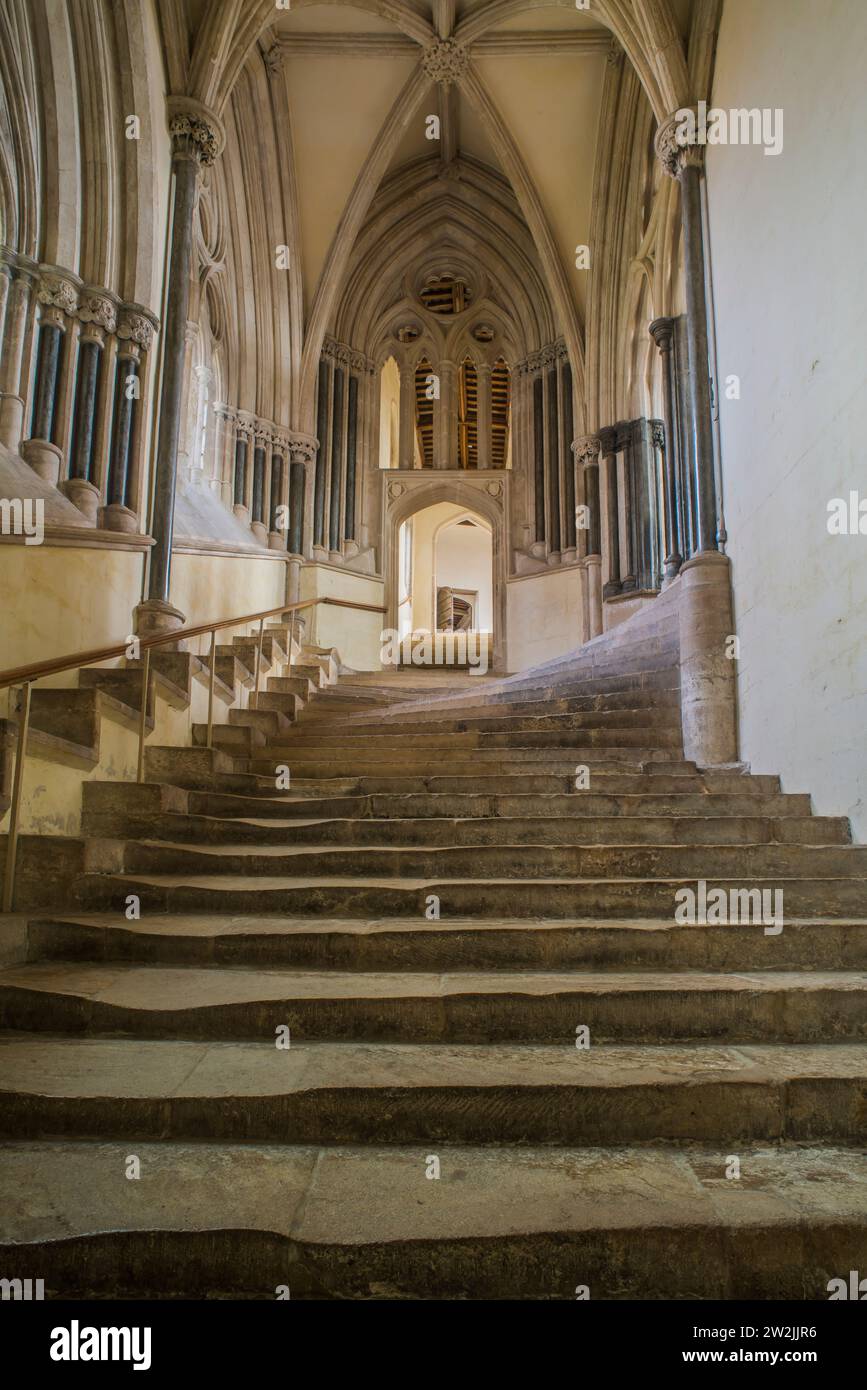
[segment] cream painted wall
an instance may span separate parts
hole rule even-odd
[[[470,527],[454,523],[443,527],[437,532],[434,542],[434,589],[447,586],[457,589],[478,591],[478,607],[474,628],[483,631],[493,631],[492,580],[492,536],[490,530],[481,525]]]
[[[576,566],[511,580],[507,587],[508,639],[508,671],[514,673],[574,650],[580,645],[583,571]]]
[[[867,124],[864,54],[867,50],[867,6],[860,0],[817,5],[807,0],[724,0],[712,105],[784,109],[784,151],[774,158],[753,147],[709,147],[707,169],[719,374],[740,376],[741,400],[721,400],[722,467],[740,653],[738,682],[742,755],[756,772],[780,772],[787,791],[811,791],[819,813],[848,813],[859,839],[867,836],[867,536],[829,536],[826,523],[829,499],[867,493],[864,442],[867,437],[867,261],[862,250],[866,200],[862,136]]]
[[[0,544],[0,591],[3,595],[2,638],[0,670],[121,641],[131,630],[132,611],[140,599],[143,568],[143,552],[95,547],[24,546]],[[73,672],[45,678],[44,686],[69,687],[77,685],[77,677]]]
[[[224,556],[188,553],[174,553],[172,562],[171,601],[185,616],[187,625],[196,625],[219,617],[260,611],[278,606],[285,601],[286,565],[281,559],[260,558],[250,555]],[[207,651],[209,639],[205,636],[190,642],[191,649],[202,652]]]
[[[325,647],[336,647],[344,664],[359,671],[380,670],[381,634],[385,626],[385,614],[320,605],[307,613],[306,641]],[[382,607],[384,603],[384,585],[382,580],[358,575],[328,565],[304,565],[301,574],[301,599],[325,596]]]

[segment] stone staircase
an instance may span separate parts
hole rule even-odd
[[[663,616],[601,637],[570,657],[505,680],[460,673],[339,674],[334,653],[313,651],[288,677],[272,676],[249,717],[221,726],[216,748],[148,748],[146,784],[87,783],[81,829],[99,853],[67,882],[64,909],[27,914],[27,959],[0,971],[1,1036],[0,1183],[26,1194],[0,1233],[4,1273],[43,1278],[53,1294],[176,1296],[375,1298],[665,1299],[824,1299],[829,1279],[867,1268],[867,849],[852,845],[845,819],[811,815],[810,799],[739,767],[703,770],[682,758],[677,627]],[[785,929],[768,935],[761,924],[681,924],[674,895],[702,879],[711,889],[784,890]]]

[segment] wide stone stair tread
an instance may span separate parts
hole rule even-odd
[[[0,971],[0,998],[7,1027],[159,1037],[259,1038],[273,1045],[275,1030],[286,1024],[294,1037],[466,1042],[529,1041],[574,1043],[576,1025],[587,1025],[596,1041],[668,1042],[699,1037],[730,1042],[867,1040],[867,973],[862,971],[642,972],[516,971],[409,972],[168,967],[117,963],[41,962]]]
[[[44,1277],[47,1292],[160,1289],[161,1293],[234,1292],[273,1299],[278,1285],[289,1285],[292,1297],[537,1298],[574,1300],[576,1285],[588,1285],[592,1298],[827,1298],[828,1277],[863,1267],[867,1250],[867,1157],[848,1148],[752,1146],[739,1154],[744,1181],[727,1181],[728,1152],[724,1146],[683,1149],[440,1147],[440,1180],[427,1180],[428,1157],[424,1148],[143,1143],[137,1149],[143,1176],[128,1182],[121,1147],[115,1143],[32,1142],[0,1145],[0,1186],[27,1192],[27,1201],[9,1214],[0,1252],[19,1277]]]
[[[597,1046],[582,1054],[567,1045],[501,1044],[472,1045],[302,1042],[284,1051],[259,1043],[148,1041],[7,1033],[0,1035],[0,1138],[81,1137],[255,1140],[290,1142],[482,1142],[593,1143],[739,1139],[856,1142],[860,1139],[860,1111],[867,1078],[867,1044],[792,1046]]]
[[[436,922],[417,917],[345,918],[251,914],[152,913],[131,921],[116,913],[83,913],[74,915],[36,918],[27,927],[34,959],[120,960],[174,964],[213,964],[356,969],[510,969],[595,968],[689,970],[746,969],[867,969],[867,919],[789,919],[780,937],[767,937],[752,924],[690,927],[665,919],[566,919],[453,918]]]

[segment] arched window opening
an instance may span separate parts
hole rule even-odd
[[[457,420],[457,450],[458,466],[462,469],[476,469],[478,465],[478,377],[475,364],[468,358],[460,365]]]
[[[434,464],[434,406],[437,392],[435,375],[429,362],[424,359],[415,367],[415,413],[416,437],[422,466],[432,468]]]

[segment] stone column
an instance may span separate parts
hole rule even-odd
[[[455,363],[443,358],[438,367],[440,398],[435,404],[434,416],[436,428],[434,454],[434,466],[439,469],[451,469],[456,467],[454,434],[455,416],[454,406],[457,369]]]
[[[114,303],[101,291],[87,291],[82,296],[78,311],[82,326],[78,342],[78,362],[73,413],[73,426],[68,478],[60,488],[92,523],[96,524],[101,493],[94,481],[94,453],[96,445],[95,432],[99,383],[106,336],[117,331],[117,318]]]
[[[663,459],[664,463],[665,525],[664,588],[679,572],[683,558],[681,546],[682,522],[682,511],[678,478],[676,428],[674,406],[672,349],[673,344],[674,320],[670,318],[659,318],[652,322],[649,330],[659,350],[661,359],[664,427]]]
[[[213,163],[224,140],[218,119],[192,100],[174,98],[169,101],[174,186],[166,316],[161,385],[159,426],[154,471],[152,529],[155,543],[149,557],[147,598],[136,610],[136,631],[141,634],[170,631],[183,625],[184,617],[169,601],[178,444],[180,432],[187,327],[193,259],[193,218],[200,168]]]
[[[312,541],[312,530],[311,481],[315,462],[318,456],[317,440],[309,436],[294,434],[289,439],[290,462],[289,503],[290,521],[287,544],[288,551],[302,560],[309,554]]]
[[[101,523],[104,528],[129,533],[138,531],[137,513],[129,506],[129,470],[134,421],[139,390],[139,346],[128,340],[120,344],[116,365],[114,399],[106,504],[102,512]]]
[[[331,463],[329,485],[328,532],[328,558],[333,562],[339,563],[342,559],[340,528],[341,499],[343,478],[346,373],[343,366],[335,364],[333,390]]]
[[[154,332],[159,326],[158,320],[147,310],[135,303],[120,307],[116,334],[117,354],[115,369],[115,407],[112,416],[107,502],[101,513],[100,524],[106,529],[135,534],[142,529],[139,514],[144,505],[140,495],[144,414],[139,404],[147,388],[147,373]]]
[[[7,271],[2,277],[5,283],[8,274],[12,274],[7,297],[0,360],[0,443],[14,452],[18,452],[22,440],[23,428],[24,401],[21,391],[22,362],[31,292],[31,277],[19,271],[11,272]]]
[[[260,428],[254,436],[252,475],[251,529],[257,540],[263,545],[267,544],[268,528],[265,522],[266,451],[267,445],[267,436]]]
[[[52,484],[58,484],[64,455],[53,439],[61,356],[68,318],[75,313],[78,302],[78,290],[71,278],[51,271],[42,273],[37,290],[39,318],[35,383],[30,435],[21,448],[22,456],[40,477]]]
[[[620,594],[622,590],[620,571],[620,546],[619,501],[616,440],[616,432],[612,427],[601,431],[599,435],[601,452],[605,462],[607,491],[608,544],[608,562],[609,577],[603,588],[603,598],[607,599]]]
[[[572,445],[576,463],[583,473],[585,504],[589,513],[589,527],[585,533],[587,540],[587,549],[584,566],[587,579],[589,636],[594,637],[602,633],[602,572],[599,473],[599,458],[602,444],[598,435],[587,435],[575,441]]]
[[[545,471],[544,385],[541,371],[531,367],[532,374],[529,379],[531,383],[531,436],[533,447],[533,509],[534,517],[530,553],[535,558],[544,559],[546,554]]]
[[[399,422],[398,443],[398,468],[403,469],[412,469],[414,464],[415,421],[416,417],[415,386],[415,369],[405,362],[400,368]]]
[[[233,480],[233,513],[244,524],[249,523],[249,515],[246,503],[248,454],[250,445],[250,433],[244,422],[239,418],[237,424],[235,438],[235,450]]]
[[[680,119],[676,113],[656,131],[657,153],[666,172],[680,183],[689,366],[689,429],[694,441],[695,476],[694,487],[698,548],[700,552],[717,550],[717,510],[709,368],[708,330],[701,198],[702,146],[678,143],[677,132]]]
[[[268,544],[271,549],[282,550],[287,546],[288,528],[280,529],[278,511],[281,506],[286,506],[285,495],[285,463],[282,442],[277,442],[272,450],[271,461],[269,507],[269,527]]]
[[[359,414],[358,410],[359,380],[358,376],[351,374],[348,381],[346,459],[343,538],[344,548],[348,557],[352,558],[359,550],[356,534],[357,455],[358,455]]]
[[[492,468],[492,368],[490,364],[482,362],[476,366],[477,386],[477,465],[480,471]]]
[[[312,529],[310,547],[317,557],[323,559],[327,557],[325,508],[326,488],[328,469],[328,452],[330,443],[331,363],[324,355],[319,362],[318,385],[317,420],[316,427],[319,438],[314,471],[311,521]]]

